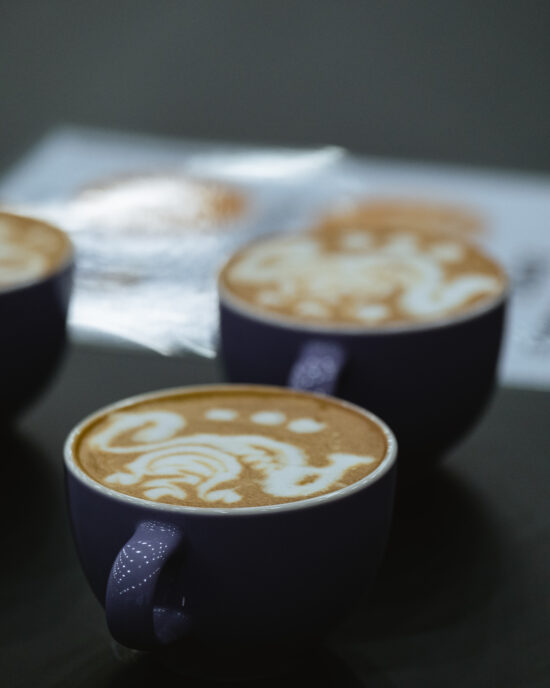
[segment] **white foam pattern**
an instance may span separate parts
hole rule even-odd
[[[29,281],[41,276],[47,271],[49,263],[47,259],[37,251],[18,245],[6,243],[2,242],[2,237],[0,234],[0,285],[8,285],[21,283]]]
[[[292,237],[266,242],[253,246],[230,267],[228,274],[230,283],[255,288],[254,301],[264,307],[282,308],[296,316],[310,316],[319,320],[328,320],[334,317],[334,309],[347,308],[346,317],[359,322],[372,323],[385,321],[391,314],[386,301],[395,298],[401,311],[410,317],[420,319],[442,316],[455,311],[474,297],[496,294],[502,289],[502,281],[494,275],[466,269],[452,277],[447,276],[447,268],[464,259],[465,249],[460,243],[447,239],[437,241],[427,248],[423,247],[414,235],[395,234],[373,249],[369,233],[351,233],[343,234],[337,251],[324,251],[322,240],[313,236]]]
[[[222,421],[231,421],[237,418],[238,414],[235,410],[229,409],[211,409],[205,413],[205,418],[209,420]]]
[[[322,467],[308,465],[307,452],[298,446],[261,434],[243,434],[233,435],[214,432],[176,435],[187,427],[186,419],[178,413],[170,411],[128,411],[113,414],[107,427],[89,438],[89,445],[107,455],[138,454],[104,479],[112,487],[138,486],[145,498],[155,501],[169,496],[184,501],[190,492],[207,506],[217,503],[236,504],[244,499],[238,487],[223,486],[239,478],[245,468],[252,469],[254,481],[268,497],[285,499],[305,498],[334,488],[350,468],[375,463],[374,457],[338,452],[328,454]],[[297,418],[289,423],[288,429],[297,433],[320,432],[326,425],[309,418]]]

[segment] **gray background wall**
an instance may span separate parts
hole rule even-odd
[[[0,171],[12,162],[47,129],[60,121],[203,138],[295,144],[337,143],[370,154],[544,170],[550,170],[550,2],[546,0],[390,0],[374,2],[355,0],[156,0],[101,0],[85,2],[66,0],[0,0]]]

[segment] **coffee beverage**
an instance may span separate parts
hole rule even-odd
[[[396,440],[385,424],[368,412],[332,398],[294,392],[281,387],[213,385],[165,390],[127,400],[100,410],[74,427],[65,444],[65,471],[68,507],[80,560],[91,588],[104,607],[107,625],[114,638],[127,647],[151,651],[160,650],[172,667],[200,678],[244,680],[278,670],[306,647],[319,644],[371,585],[382,558],[389,531],[395,486]]]
[[[69,238],[60,230],[40,220],[0,211],[0,425],[12,422],[16,415],[38,395],[57,367],[66,343],[66,323],[74,269],[73,251]]]
[[[469,209],[458,206],[432,202],[394,198],[375,198],[361,202],[353,206],[335,213],[329,214],[324,220],[323,224],[330,224],[334,227],[361,227],[366,228],[373,227],[377,228],[384,227],[398,230],[402,229],[441,231],[466,235],[476,235],[484,231],[484,222],[480,217]]]
[[[214,181],[195,178],[181,172],[168,170],[128,174],[98,181],[82,189],[73,201],[74,224],[123,233],[131,233],[133,238],[174,232],[183,233],[196,230],[215,231],[240,218],[245,211],[247,203],[244,194],[231,186]]]
[[[479,249],[462,238],[445,232],[414,228],[366,227],[327,224],[315,232],[269,239],[247,246],[231,258],[220,274],[220,293],[224,300],[262,317],[325,328],[386,328],[408,326],[456,317],[494,302],[502,295],[506,287],[506,279],[502,269]]]
[[[161,392],[119,405],[92,418],[81,430],[73,444],[75,462],[88,476],[107,488],[149,501],[187,506],[228,508],[272,505],[302,500],[337,491],[364,478],[378,467],[388,453],[388,434],[383,425],[362,410],[327,397],[262,386],[213,386]]]
[[[0,212],[0,291],[20,286],[40,280],[57,271],[70,257],[72,252],[70,241],[62,231],[44,222],[10,213]]]

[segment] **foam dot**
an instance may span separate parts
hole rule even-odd
[[[371,238],[369,234],[363,231],[359,230],[347,234],[342,238],[341,243],[343,250],[350,250],[366,248],[371,244]]]
[[[325,428],[325,424],[317,421],[311,418],[300,418],[294,420],[287,425],[288,429],[296,433],[315,433],[320,431]]]
[[[371,304],[373,305],[363,306],[357,309],[356,313],[356,317],[361,320],[369,322],[374,321],[378,321],[384,319],[388,314],[388,308],[381,304]]]
[[[205,413],[205,417],[209,420],[220,421],[231,421],[235,419],[238,415],[237,411],[230,409],[211,409]]]
[[[252,415],[251,418],[252,422],[263,425],[278,425],[284,423],[286,419],[286,415],[284,413],[275,411],[267,411],[263,412],[259,412]]]
[[[257,301],[264,305],[269,306],[271,305],[274,306],[282,305],[284,303],[284,299],[283,295],[279,292],[271,290],[265,290],[258,293],[257,297]]]
[[[432,247],[431,252],[432,256],[442,262],[456,262],[462,259],[464,255],[464,248],[458,244],[451,242],[447,242],[445,243],[440,243]]]
[[[323,318],[328,318],[330,314],[329,310],[321,303],[317,301],[301,301],[296,304],[295,311],[299,314],[305,316],[309,316]]]

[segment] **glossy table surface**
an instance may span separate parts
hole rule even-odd
[[[540,688],[550,683],[550,393],[501,388],[477,430],[450,455],[421,492],[410,496],[397,514],[387,556],[375,588],[325,645],[304,656],[302,664],[291,675],[255,682],[247,685],[409,687],[446,686]],[[0,569],[0,685],[8,688],[123,687],[206,684],[182,678],[161,667],[152,656],[124,650],[110,641],[101,608],[89,590],[75,555],[66,513],[62,473],[62,446],[69,429],[87,414],[105,404],[136,393],[178,385],[214,382],[222,379],[219,367],[211,361],[195,358],[164,358],[147,353],[73,346],[51,387],[10,433],[2,436],[2,565]]]

